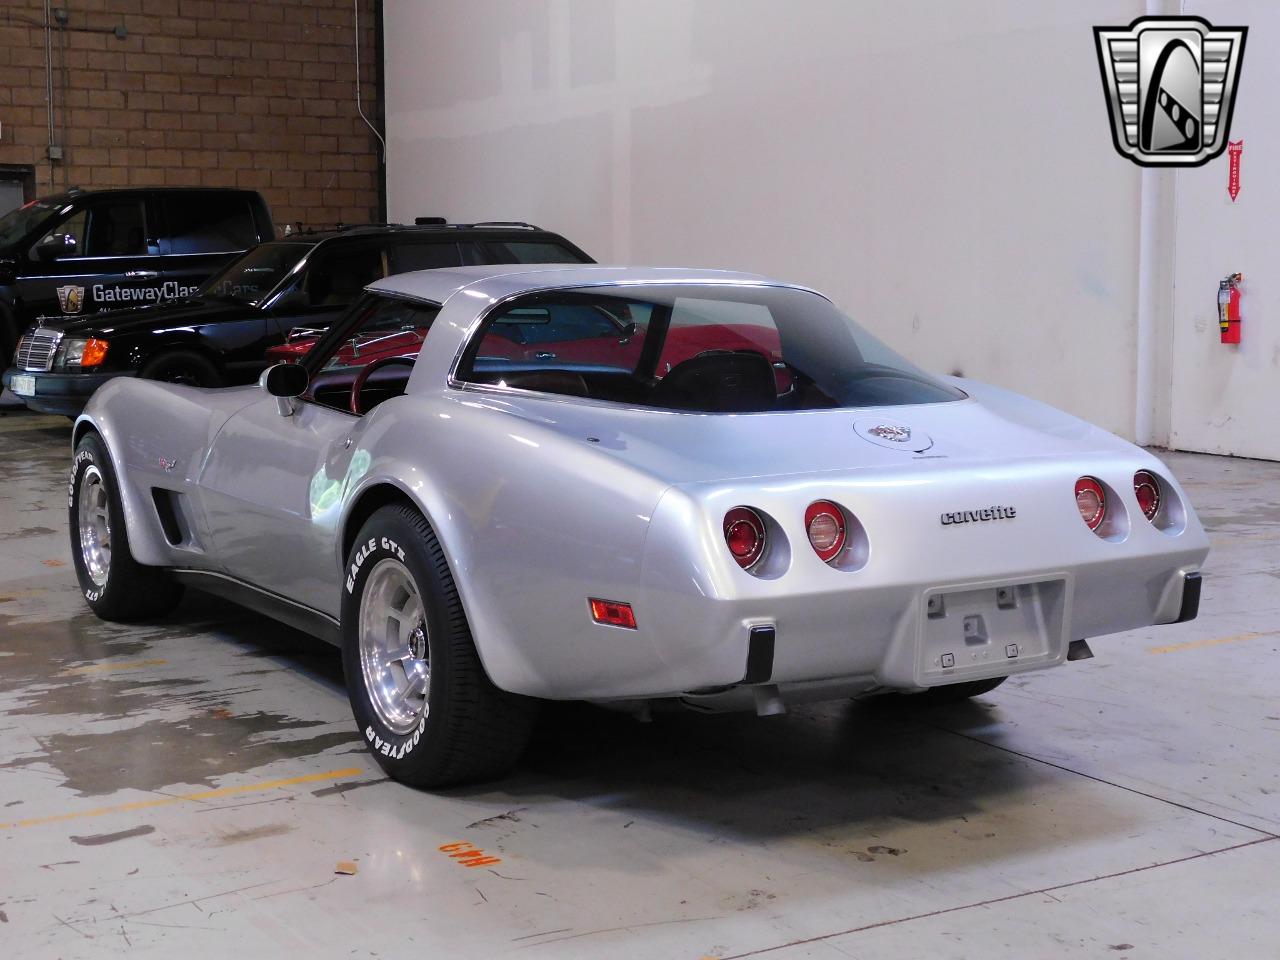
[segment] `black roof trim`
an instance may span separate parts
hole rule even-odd
[[[326,239],[340,236],[397,234],[446,235],[457,232],[476,231],[485,234],[542,234],[559,238],[558,234],[530,224],[494,221],[477,223],[413,224],[392,223],[380,224],[342,224],[327,226],[296,228],[280,238],[287,240]]]

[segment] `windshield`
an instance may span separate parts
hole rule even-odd
[[[592,287],[539,293],[513,300],[488,317],[476,334],[458,371],[462,380],[673,410],[738,413],[869,407],[944,402],[963,398],[966,394],[920,370],[859,327],[824,298],[811,292],[773,286],[648,285]]]
[[[236,300],[256,306],[276,287],[279,282],[312,248],[312,244],[271,242],[250,250],[207,281],[201,291],[201,295]]]
[[[7,247],[21,240],[30,234],[44,221],[61,209],[65,201],[45,200],[35,200],[11,211],[0,219],[0,247]]]

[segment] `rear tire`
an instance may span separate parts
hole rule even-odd
[[[489,679],[478,656],[448,563],[432,528],[417,511],[406,505],[390,505],[377,510],[363,526],[348,557],[341,609],[342,655],[350,703],[359,729],[377,762],[392,778],[416,787],[437,787],[500,776],[515,763],[528,741],[537,707],[536,701],[499,690]]]
[[[189,351],[174,351],[161,354],[148,362],[139,374],[142,378],[206,388],[220,387],[224,385],[224,379],[216,366],[207,358],[197,353]]]
[[[163,569],[139,564],[132,557],[116,475],[102,442],[96,434],[90,432],[78,443],[74,457],[69,490],[69,525],[73,563],[82,593],[93,612],[103,620],[129,622],[158,618],[170,612],[181,599],[183,588],[172,580]]]

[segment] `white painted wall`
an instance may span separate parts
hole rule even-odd
[[[1271,0],[1190,1],[1185,9],[1216,24],[1249,26],[1230,139],[1243,141],[1240,194],[1233,204],[1227,192],[1228,166],[1226,155],[1203,167],[1177,173],[1175,275],[1173,314],[1171,445],[1186,449],[1280,460],[1280,114],[1276,107],[1276,93],[1280,88],[1280,7]],[[1217,281],[1236,270],[1244,274],[1241,345],[1220,345],[1216,312]]]
[[[392,218],[525,219],[562,231],[602,261],[733,267],[816,285],[877,334],[928,368],[978,377],[1049,401],[1122,434],[1133,436],[1140,171],[1112,150],[1091,27],[1126,23],[1146,11],[1142,2],[858,2],[841,0],[387,0],[385,6],[389,207]]]

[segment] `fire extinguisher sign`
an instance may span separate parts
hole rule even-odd
[[[1229,165],[1228,192],[1231,200],[1235,202],[1240,190],[1240,178],[1241,156],[1243,148],[1243,140],[1228,143]]]

